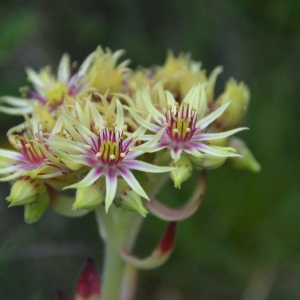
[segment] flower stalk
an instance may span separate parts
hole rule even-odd
[[[131,249],[132,246],[140,228],[141,222],[141,217],[135,213],[117,209],[112,209],[111,214],[106,214],[104,209],[101,208],[95,211],[99,232],[105,244],[105,250],[104,269],[102,283],[102,299],[120,300],[123,281],[126,269],[130,268],[122,258],[120,254],[123,249]]]

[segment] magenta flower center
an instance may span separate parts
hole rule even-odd
[[[179,106],[176,106],[176,112],[174,113],[170,108],[164,112],[165,117],[162,121],[163,126],[167,127],[166,133],[170,139],[172,139],[176,143],[183,143],[191,139],[198,128],[197,124],[196,126],[197,120],[196,113],[195,109],[190,109],[190,107],[183,105]]]
[[[124,137],[123,131],[109,130],[106,126],[98,132],[100,133],[96,136],[96,140],[93,136],[90,137],[92,142],[92,146],[87,145],[86,148],[88,150],[92,150],[95,154],[99,161],[100,161],[104,164],[111,165],[115,165],[119,163],[126,155],[130,151],[130,147],[132,139],[125,140],[125,135]]]

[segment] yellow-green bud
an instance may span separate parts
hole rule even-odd
[[[119,179],[118,182],[117,196],[115,200],[115,204],[120,207],[128,210],[135,211],[139,213],[144,217],[148,214],[148,212],[145,208],[142,201],[141,197],[129,187],[127,183],[122,179]]]
[[[45,187],[43,183],[41,181],[37,180],[27,177],[25,177],[18,179],[12,186],[10,195],[5,199],[10,202],[10,206],[24,205],[32,202],[39,197],[39,195],[45,191]]]
[[[85,188],[81,188],[77,189],[76,194],[76,200],[74,204],[73,203],[73,208],[74,210],[79,209],[85,209],[92,210],[98,207],[104,202],[105,196],[105,185],[104,178],[101,178],[98,180],[93,184]]]
[[[247,110],[250,100],[250,93],[248,87],[243,83],[237,83],[234,79],[230,79],[227,84],[224,92],[219,97],[216,101],[214,108],[216,109],[226,103],[231,101],[231,103],[222,115],[214,122],[215,126],[222,130],[228,130],[233,129],[237,127],[241,124],[243,118]]]
[[[246,145],[241,139],[235,137],[231,137],[228,142],[229,146],[234,147],[240,155],[244,156],[242,157],[230,158],[229,161],[232,166],[239,169],[245,169],[249,170],[253,172],[260,172],[261,168],[260,164],[259,164],[255,158],[252,153]]]
[[[31,224],[36,222],[42,217],[46,210],[49,204],[49,196],[47,192],[46,192],[41,195],[34,201],[30,203],[25,206],[24,215],[24,219],[26,223]]]
[[[180,158],[176,163],[174,160],[171,164],[171,166],[176,168],[175,170],[171,171],[170,176],[174,182],[175,189],[176,188],[180,188],[182,183],[183,182],[187,180],[191,175],[192,173],[193,167],[190,160],[187,156],[182,154]]]

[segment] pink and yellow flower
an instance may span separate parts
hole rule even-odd
[[[71,168],[78,169],[86,167],[89,171],[85,177],[78,183],[66,187],[78,189],[90,186],[102,177],[105,177],[105,203],[107,212],[116,195],[118,183],[118,178],[123,178],[131,189],[143,198],[148,199],[148,196],[134,175],[131,170],[156,173],[168,172],[174,168],[156,166],[142,161],[136,159],[145,152],[132,150],[137,140],[138,135],[145,130],[139,129],[131,134],[126,132],[128,127],[124,124],[124,117],[122,105],[117,99],[117,108],[116,121],[109,128],[108,122],[104,121],[101,115],[93,104],[88,99],[82,109],[78,105],[76,111],[78,119],[67,112],[62,116],[65,129],[66,137],[53,136],[54,141],[48,141],[48,143],[55,152],[61,157],[63,162]]]
[[[93,51],[85,60],[79,69],[78,72],[74,73],[71,63],[70,58],[68,54],[64,54],[58,66],[57,75],[53,74],[50,67],[43,68],[39,73],[30,68],[26,70],[29,82],[32,84],[33,88],[24,87],[20,89],[24,98],[20,98],[8,96],[4,96],[0,98],[1,103],[9,104],[11,107],[0,106],[0,111],[6,113],[19,115],[17,114],[32,113],[32,107],[28,104],[39,102],[44,106],[49,106],[51,110],[56,110],[57,107],[61,105],[66,98],[83,95],[91,89],[90,83],[85,76],[96,54]]]
[[[224,138],[246,129],[247,128],[241,128],[219,133],[206,133],[205,131],[208,126],[222,115],[227,108],[230,102],[226,103],[210,114],[207,114],[208,109],[205,91],[203,85],[198,84],[191,89],[181,103],[176,102],[172,94],[168,91],[164,91],[159,96],[165,99],[159,102],[168,104],[159,109],[159,105],[154,106],[151,100],[151,96],[146,87],[137,92],[142,95],[153,123],[146,120],[131,108],[127,108],[139,124],[155,134],[147,134],[140,138],[148,141],[135,149],[147,152],[156,152],[165,148],[170,148],[172,158],[176,161],[178,161],[182,152],[184,152],[198,158],[204,155],[209,155],[217,157],[225,157],[223,158],[238,156],[233,148],[225,147],[210,146],[208,141]]]

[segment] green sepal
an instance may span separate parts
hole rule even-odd
[[[131,189],[123,179],[119,179],[118,182],[117,196],[114,201],[115,205],[124,209],[137,212],[143,216],[145,218],[148,213],[143,204],[143,202],[141,198],[136,192]]]
[[[48,207],[49,203],[49,196],[47,192],[46,192],[41,195],[34,201],[26,205],[24,211],[24,219],[27,224],[32,224],[38,221],[43,215]]]

